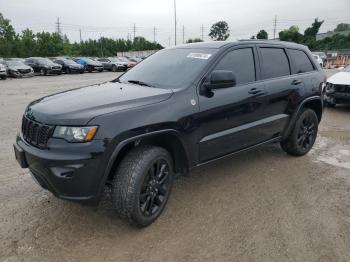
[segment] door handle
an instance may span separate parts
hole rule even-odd
[[[291,84],[294,85],[298,85],[302,83],[302,81],[298,79],[294,79]]]
[[[262,89],[257,88],[253,88],[249,90],[248,93],[254,95],[260,95],[264,93],[264,90]]]

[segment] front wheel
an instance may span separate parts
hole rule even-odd
[[[306,108],[301,111],[298,117],[292,131],[288,138],[281,142],[281,146],[283,150],[287,153],[291,155],[297,156],[301,156],[306,154],[310,151],[314,144],[317,136],[318,128],[318,118],[314,110]]]
[[[7,79],[7,75],[3,75],[2,74],[1,79],[6,80]]]
[[[113,181],[112,198],[113,203],[118,212],[121,217],[127,219],[131,225],[142,227],[147,226],[154,222],[162,212],[166,205],[171,191],[174,176],[173,171],[173,163],[170,155],[164,148],[149,146],[144,146],[133,150],[123,159],[118,168]]]
[[[45,76],[47,75],[47,70],[43,68],[40,70],[40,75]]]

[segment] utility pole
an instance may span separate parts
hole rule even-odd
[[[58,16],[57,18],[57,23],[56,21],[57,29],[57,33],[60,35],[61,34],[60,29],[60,21]]]
[[[176,6],[176,0],[174,0],[174,15],[175,29],[175,47],[177,43],[177,21]]]
[[[133,41],[135,41],[136,31],[136,26],[134,23],[133,30]]]
[[[277,16],[276,14],[273,22],[273,28],[274,26],[273,33],[273,37],[274,35],[273,39],[276,39],[276,34],[277,20]]]
[[[185,28],[183,24],[182,31],[182,35],[183,41],[182,41],[184,45],[185,41]]]
[[[204,26],[202,23],[201,30],[201,38],[203,42],[204,40]]]
[[[171,44],[171,36],[169,34],[168,42],[169,40],[169,44],[168,44],[170,48]]]
[[[80,44],[82,41],[82,32],[80,28],[79,30],[80,40]]]
[[[153,42],[156,42],[156,27],[154,27],[153,30]]]

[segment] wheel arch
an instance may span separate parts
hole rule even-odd
[[[283,137],[284,138],[288,137],[296,121],[298,116],[302,109],[307,108],[314,110],[318,118],[319,124],[322,118],[323,108],[323,102],[321,97],[319,96],[313,96],[303,100],[293,114],[284,134]]]
[[[174,163],[174,172],[179,173],[186,174],[189,169],[189,157],[185,145],[182,140],[180,136],[176,130],[165,130],[161,131],[157,131],[129,138],[119,143],[114,150],[109,160],[100,185],[100,189],[99,193],[101,193],[107,181],[113,178],[115,172],[120,163],[124,158],[129,151],[139,146],[144,145],[151,145],[158,146],[164,148],[169,152],[173,159]]]

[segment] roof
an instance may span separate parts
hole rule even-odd
[[[224,47],[239,45],[244,44],[265,44],[272,45],[276,44],[281,45],[281,44],[287,47],[294,47],[305,48],[305,46],[291,42],[282,41],[276,40],[241,40],[237,41],[231,41],[233,42],[227,41],[221,41],[203,42],[193,43],[181,45],[179,45],[171,48],[177,49],[182,48],[186,48],[211,49],[218,49]]]

